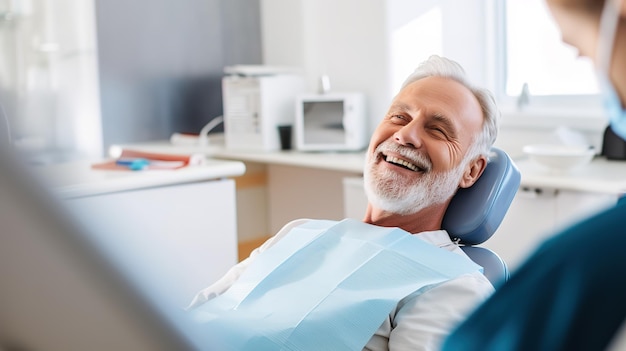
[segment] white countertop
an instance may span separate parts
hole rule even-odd
[[[365,156],[365,152],[309,152],[287,151],[265,152],[257,151],[223,150],[213,156],[215,157],[252,162],[256,162],[287,165],[329,170],[349,172],[362,174],[364,165]]]
[[[101,194],[177,184],[211,180],[242,175],[245,171],[245,165],[241,162],[208,159],[203,165],[189,166],[173,170],[156,170],[134,171],[106,170],[91,169],[92,162],[86,160],[55,164],[35,167],[35,173],[62,198],[74,198]]]
[[[251,162],[288,165],[347,172],[362,174],[364,165],[365,155],[365,151],[355,152],[303,152],[291,150],[281,151],[234,150],[227,149],[222,145],[210,145],[206,147],[192,146],[183,146],[173,145],[168,141],[157,141],[149,143],[140,143],[129,145],[120,145],[120,147],[139,151],[170,154],[188,154],[203,153],[212,158],[224,159]]]
[[[175,146],[166,141],[150,143],[127,145],[123,147],[145,151],[177,154],[178,153],[204,153],[214,158],[237,160],[241,161],[288,165],[330,170],[350,172],[362,174],[365,158],[364,152],[346,153],[322,153],[290,151],[261,151],[229,150],[220,145],[212,145],[207,147],[187,146]],[[626,192],[626,161],[609,161],[601,157],[597,157],[590,163],[582,167],[562,172],[551,170],[536,164],[525,157],[525,156],[513,158],[522,175],[521,186],[528,187],[541,187],[568,190],[618,194]]]
[[[521,185],[529,187],[539,187],[613,194],[620,194],[626,192],[626,161],[611,161],[601,157],[596,157],[589,164],[573,169],[561,172],[545,168],[526,158],[519,159],[514,161],[521,173]]]

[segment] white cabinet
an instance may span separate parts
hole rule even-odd
[[[237,260],[237,250],[235,188],[233,180],[224,179],[123,191],[68,199],[71,208],[84,218],[93,218],[91,225],[105,226],[111,230],[97,232],[100,237],[95,239],[119,255],[118,260],[127,266],[136,279],[144,279],[174,300],[178,307],[186,307],[196,293],[222,276]]]
[[[245,165],[240,162],[207,159],[202,165],[190,166],[175,170],[149,170],[145,171],[95,170],[87,160],[42,166],[37,171],[58,196],[65,201],[85,228],[83,232],[110,258],[110,263],[115,265],[142,289],[157,289],[163,296],[182,308],[186,307],[197,292],[217,280],[238,260],[237,247],[236,195],[234,180],[226,178],[239,176],[245,173]]]
[[[274,234],[287,223],[298,218],[307,218],[337,220],[343,219],[343,202],[342,179],[353,174],[348,172],[318,169],[307,167],[291,166],[272,164],[268,166],[268,200],[270,233]]]
[[[518,192],[497,232],[487,241],[482,245],[496,251],[507,263],[510,269],[515,269],[541,242],[561,229],[590,216],[599,211],[615,204],[618,198],[618,194],[610,194],[537,187],[526,187],[522,186]]]
[[[368,202],[363,186],[363,177],[346,177],[343,180],[344,193],[343,191],[344,215],[345,217],[360,220],[364,220]]]
[[[521,262],[539,243],[562,227],[589,216],[598,211],[616,203],[618,196],[614,194],[566,190],[550,188],[527,187],[521,186],[502,223],[494,235],[482,245],[493,250],[506,262],[510,269],[516,269]],[[367,199],[364,192],[362,178],[352,177],[343,179],[344,189],[344,215],[351,218],[363,219],[367,205]]]

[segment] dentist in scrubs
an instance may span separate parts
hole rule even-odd
[[[577,224],[544,242],[503,286],[448,337],[443,350],[448,351],[479,350],[483,351],[532,350],[626,350],[626,256],[623,245],[626,234],[626,201],[622,199],[615,207]],[[617,135],[626,140],[626,4],[626,0],[546,0],[549,8],[560,29],[563,41],[577,48],[581,55],[590,57],[595,64],[611,128]]]

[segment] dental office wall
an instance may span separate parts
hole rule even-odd
[[[333,91],[363,91],[368,99],[367,123],[373,131],[403,79],[418,63],[433,53],[442,54],[461,62],[474,82],[492,88],[494,47],[486,39],[494,29],[487,15],[494,0],[422,0],[370,0],[365,4],[356,0],[212,0],[202,1],[184,0],[179,2],[138,0],[128,3],[121,0],[58,0],[52,3],[44,0],[0,0],[0,100],[11,120],[15,141],[32,148],[48,147],[90,154],[101,154],[112,142],[125,143],[167,138],[174,131],[197,132],[209,119],[222,113],[220,79],[224,65],[250,63],[302,67],[311,91],[316,91],[320,74],[329,74]],[[588,134],[593,145],[599,145],[605,121],[544,116],[519,118],[517,111],[504,112],[502,136],[498,141],[506,149],[521,152],[521,144],[545,140],[557,125],[572,125]]]
[[[174,0],[97,0],[96,12],[103,125],[103,142],[105,146],[115,143],[125,143],[168,139],[173,132],[197,132],[213,118],[222,114],[221,80],[224,66],[235,64],[261,64],[261,44],[259,26],[259,5],[257,0]]]
[[[264,63],[270,65],[290,65],[302,67],[311,91],[316,91],[320,74],[328,74],[333,91],[363,91],[368,99],[367,123],[371,133],[387,111],[389,102],[397,92],[403,79],[422,61],[432,54],[440,54],[455,60],[462,65],[473,82],[495,91],[496,79],[494,70],[498,50],[491,37],[496,29],[493,17],[495,0],[425,0],[421,1],[401,0],[372,0],[365,3],[354,0],[261,0],[261,19]],[[522,156],[522,147],[526,144],[553,141],[555,129],[563,125],[584,133],[591,145],[600,148],[606,120],[599,116],[586,116],[577,111],[566,111],[567,104],[556,110],[534,110],[531,105],[523,111],[501,104],[502,120],[500,135],[496,144],[509,152],[513,157]]]
[[[263,51],[263,63],[270,65],[287,65],[302,67],[311,91],[317,90],[319,76],[326,74],[330,77],[332,91],[360,91],[366,94],[368,101],[367,127],[372,131],[383,117],[390,101],[397,92],[403,79],[422,61],[432,54],[442,54],[458,61],[465,67],[471,78],[479,84],[487,84],[485,39],[486,23],[484,19],[485,1],[431,0],[418,1],[406,0],[371,0],[366,3],[356,0],[261,0],[261,16]]]

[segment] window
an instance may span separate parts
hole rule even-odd
[[[25,151],[33,162],[42,163],[62,161],[75,158],[100,156],[102,152],[96,45],[94,0],[66,0],[62,1],[0,1],[0,98],[9,122],[11,137],[16,149]]]
[[[601,110],[597,81],[591,59],[578,56],[577,50],[561,41],[560,33],[546,5],[544,0],[495,0],[494,5],[494,12],[497,24],[494,29],[496,54],[495,90],[501,105],[511,108],[524,108],[529,111],[535,109],[558,109],[563,112],[567,107],[593,115],[599,114]],[[529,94],[527,99],[523,98],[524,90]]]

